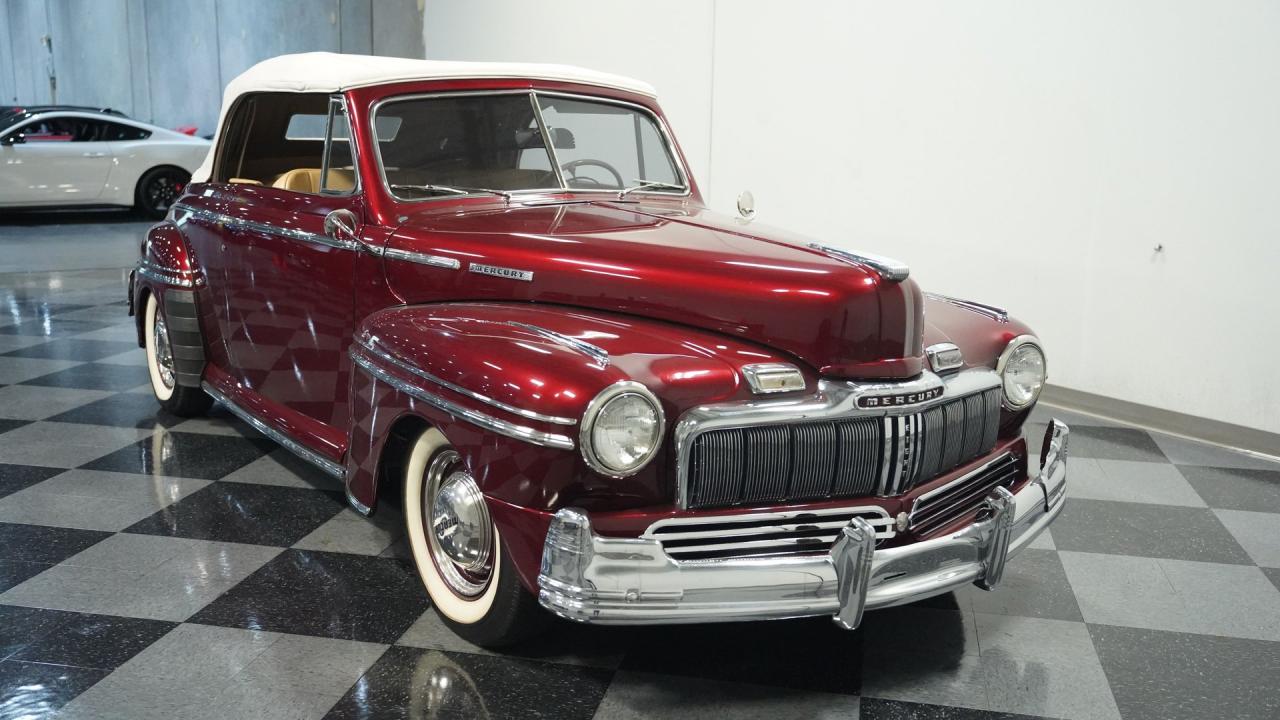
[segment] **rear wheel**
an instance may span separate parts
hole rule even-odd
[[[158,167],[150,170],[140,178],[135,193],[135,208],[148,217],[163,218],[170,207],[181,195],[190,179],[190,174],[180,168],[172,167]]]
[[[512,644],[540,630],[550,618],[521,584],[510,560],[502,550],[502,538],[490,517],[483,495],[458,455],[439,431],[431,429],[421,434],[411,449],[404,482],[404,511],[407,533],[417,570],[441,619],[455,633],[478,646],[499,647]]]
[[[146,356],[152,389],[157,400],[164,409],[173,414],[184,417],[202,414],[211,406],[212,399],[199,388],[182,386],[177,383],[176,368],[170,334],[164,313],[154,293],[147,295],[146,307],[144,319]]]

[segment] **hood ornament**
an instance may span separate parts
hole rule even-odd
[[[834,258],[852,264],[866,266],[873,270],[883,279],[895,282],[901,282],[909,277],[909,267],[900,261],[885,257],[868,253],[850,251],[814,243],[809,243],[808,247]]]

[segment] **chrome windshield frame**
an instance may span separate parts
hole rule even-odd
[[[513,194],[562,194],[566,193],[617,196],[621,189],[591,189],[570,187],[564,180],[559,160],[542,115],[538,97],[561,97],[581,101],[622,106],[643,114],[651,120],[659,132],[669,159],[683,188],[679,191],[656,189],[637,190],[633,193],[670,198],[689,198],[692,193],[691,177],[678,150],[669,126],[661,116],[641,104],[609,97],[567,92],[522,88],[514,89],[465,90],[395,95],[379,99],[370,105],[369,124],[372,131],[370,137],[383,189],[391,200],[400,203],[417,203],[489,196],[484,192],[472,192],[465,195],[452,195],[418,198],[404,198],[393,191],[388,180],[376,130],[378,114],[384,106],[407,101],[456,97],[470,97],[527,95],[533,107],[535,120],[548,151],[555,175],[560,184],[558,187],[525,188],[503,191]]]

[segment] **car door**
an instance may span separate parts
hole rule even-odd
[[[224,235],[223,276],[224,280],[222,330],[231,366],[242,384],[266,400],[294,437],[333,448],[336,460],[345,441],[349,360],[345,354],[353,331],[354,277],[357,260],[362,251],[360,221],[363,205],[352,165],[341,102],[336,102],[327,123],[338,125],[336,142],[323,141],[323,157],[316,156],[318,168],[310,166],[310,154],[289,156],[302,165],[279,174],[268,185],[240,178],[229,186],[236,196],[230,203],[239,219],[233,232]],[[342,217],[341,228],[325,223],[329,217]],[[256,124],[264,125],[270,113],[262,110]]]
[[[54,115],[36,118],[13,130],[0,140],[0,165],[5,169],[0,175],[0,203],[8,205],[63,205],[92,204],[100,199],[113,162],[110,144],[97,138],[100,123],[87,118]]]

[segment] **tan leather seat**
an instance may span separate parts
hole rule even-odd
[[[297,168],[282,174],[273,181],[272,187],[301,193],[316,194],[320,193],[320,182],[321,170],[317,168]],[[329,170],[328,179],[328,189],[333,191],[344,192],[352,190],[355,186],[355,176],[353,170],[333,168]]]

